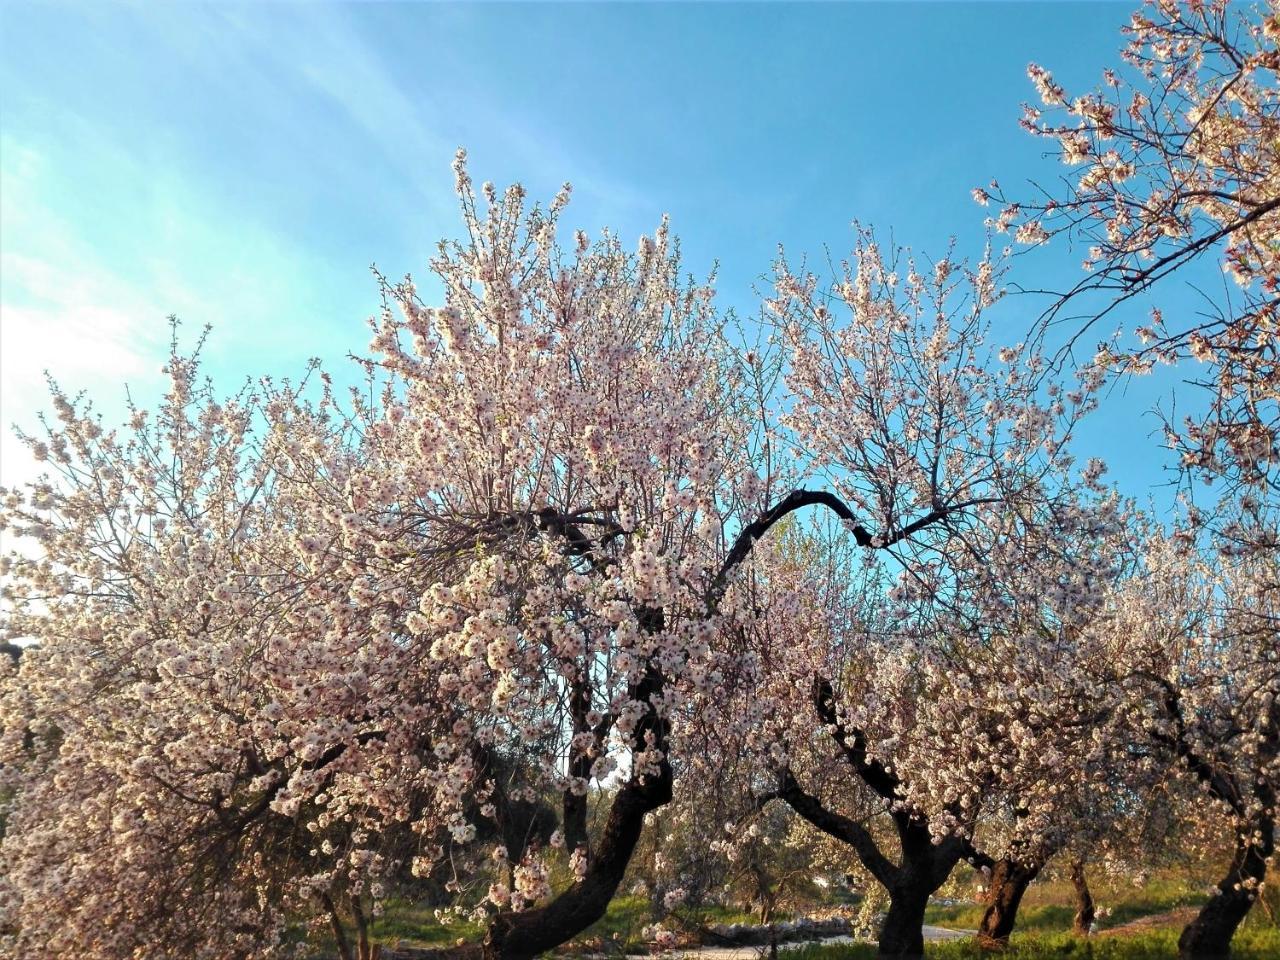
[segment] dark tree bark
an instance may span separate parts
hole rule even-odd
[[[1260,772],[1249,775],[1220,762],[1212,754],[1206,755],[1188,732],[1181,694],[1167,679],[1143,674],[1163,691],[1162,702],[1173,731],[1155,734],[1155,738],[1194,774],[1211,796],[1227,806],[1235,816],[1235,851],[1227,874],[1217,886],[1216,892],[1179,937],[1179,957],[1183,960],[1214,960],[1229,957],[1231,938],[1257,898],[1258,886],[1265,877],[1267,860],[1275,851],[1276,808],[1280,800],[1271,782]],[[1280,700],[1275,700],[1262,720],[1260,741],[1254,746],[1255,762],[1265,763],[1280,755]]]
[[[669,802],[672,795],[672,770],[664,759],[657,776],[641,781],[634,779],[622,787],[614,797],[607,820],[592,854],[585,877],[543,907],[519,913],[500,913],[491,923],[484,942],[423,952],[423,957],[432,960],[527,960],[560,946],[602,918],[622,879],[641,834],[645,815]],[[651,714],[640,726],[661,727],[665,735],[666,721],[655,721]]]
[[[587,795],[567,791],[563,798],[563,830],[566,848],[572,850],[588,844],[587,818]],[[587,714],[590,708],[589,686],[580,678],[573,682],[570,704],[570,711],[575,735],[588,731]],[[575,751],[568,761],[568,772],[571,777],[586,779],[591,775],[592,759],[585,752]]]
[[[1265,877],[1268,859],[1275,850],[1275,818],[1263,813],[1246,822],[1237,834],[1233,859],[1226,875],[1217,886],[1215,894],[1202,908],[1197,916],[1182,932],[1179,939],[1179,957],[1183,960],[1214,960],[1230,957],[1230,944],[1236,930],[1251,908],[1257,897],[1258,886]]]
[[[1073,933],[1079,936],[1086,937],[1090,934],[1095,917],[1095,906],[1087,880],[1085,872],[1085,860],[1077,859],[1072,862],[1070,877],[1076,895],[1077,909],[1073,921]]]
[[[1026,862],[1006,857],[994,862],[987,907],[980,924],[977,936],[979,945],[985,949],[1003,949],[1007,947],[1016,922],[1017,912],[1024,894],[1030,883],[1036,879],[1044,864],[1044,859],[1039,859]]]
[[[641,832],[645,814],[669,802],[672,794],[671,768],[664,761],[661,774],[642,783],[633,781],[622,788],[615,797],[584,879],[566,890],[545,907],[520,913],[504,913],[494,919],[481,954],[487,960],[526,960],[560,945],[601,918],[621,882]]]
[[[959,860],[979,856],[967,839],[952,835],[935,844],[925,819],[893,805],[890,815],[898,836],[902,862],[898,865],[883,853],[871,833],[859,823],[827,808],[820,799],[805,791],[788,768],[780,772],[778,790],[757,799],[760,804],[780,798],[811,825],[851,847],[867,870],[886,888],[891,902],[879,935],[878,957],[895,960],[912,960],[923,956],[923,921],[929,898],[946,880]],[[816,677],[812,696],[820,721],[832,734],[846,761],[861,781],[890,805],[899,799],[900,781],[895,773],[870,756],[864,734],[842,721],[836,708],[832,686],[825,678]]]
[[[329,913],[330,925],[338,952],[341,960],[378,960],[382,952],[381,945],[371,943],[368,919],[361,907],[358,898],[350,898],[352,913],[357,932],[357,940],[354,950],[347,934],[336,903],[327,892],[320,897]]]
[[[890,905],[880,930],[878,945],[878,956],[889,958],[920,958],[924,955],[923,925],[929,898],[940,884],[931,883],[931,872],[927,869],[922,871],[904,870],[898,882],[889,889]]]
[[[357,954],[358,960],[378,960],[381,953],[381,946],[371,942],[368,920],[360,904],[358,897],[351,897],[353,915],[357,929]]]
[[[322,895],[322,901],[329,913],[330,926],[341,960],[355,960],[354,956],[336,905],[328,893]]]
[[[631,742],[642,745],[650,739],[664,753],[657,774],[642,779],[635,771],[614,797],[603,829],[590,859],[585,877],[543,907],[529,911],[499,914],[491,924],[481,951],[485,960],[527,960],[561,945],[603,917],[609,903],[617,891],[641,835],[645,815],[671,801],[674,775],[665,754],[669,747],[670,722],[651,711],[638,722]],[[630,693],[633,700],[649,704],[660,694],[666,682],[659,670],[651,665],[645,676]],[[649,609],[642,612],[641,627],[655,633],[662,628],[663,612]]]

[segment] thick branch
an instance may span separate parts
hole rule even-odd
[[[841,498],[830,492],[796,489],[744,528],[738,535],[712,585],[709,599],[712,607],[718,604],[734,571],[749,555],[755,543],[780,521],[790,514],[805,507],[818,505],[827,507],[841,519],[859,546],[883,548],[904,541],[921,530],[971,507],[999,501],[991,497],[976,498],[962,502],[938,507],[901,528],[876,537],[860,524],[852,510]]]
[[[979,849],[969,839],[962,839],[962,856],[977,869],[994,869],[996,862],[992,857]]]
[[[833,736],[846,758],[866,784],[885,800],[892,801],[897,799],[900,780],[879,761],[869,756],[865,735],[858,729],[849,727],[840,720],[836,707],[834,691],[830,681],[819,675],[814,676],[812,696],[815,708],[821,721],[833,731]]]
[[[713,607],[724,594],[729,578],[735,570],[750,553],[755,543],[775,525],[791,513],[808,506],[819,505],[828,507],[842,520],[849,524],[856,541],[861,546],[870,546],[872,539],[871,534],[864,528],[856,523],[856,518],[852,511],[842,499],[830,492],[796,489],[755,520],[741,530],[713,583],[711,594],[711,600]]]
[[[1175,729],[1173,737],[1156,730],[1151,731],[1153,738],[1173,750],[1174,754],[1185,762],[1198,779],[1206,785],[1212,795],[1230,806],[1237,815],[1243,816],[1245,811],[1242,800],[1233,781],[1196,751],[1190,743],[1182,710],[1180,693],[1168,680],[1144,671],[1139,674],[1157,683],[1163,689],[1163,706]]]
[[[267,810],[276,797],[284,788],[290,778],[282,772],[272,785],[268,787],[260,797],[236,818],[234,825],[236,831],[242,830]],[[312,771],[323,768],[335,762],[346,753],[349,744],[341,743],[331,747],[321,755],[313,760],[304,762],[301,766],[301,770]],[[385,731],[365,731],[355,737],[356,744],[361,746],[385,736]]]
[[[826,834],[852,847],[865,867],[877,880],[888,888],[897,881],[900,870],[879,849],[872,835],[861,825],[849,818],[827,809],[818,798],[804,791],[790,770],[782,771],[778,790],[757,799],[760,805],[776,798],[785,801],[795,813]]]

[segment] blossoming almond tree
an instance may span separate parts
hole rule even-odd
[[[1024,550],[1032,531],[1053,529],[1055,536],[1092,535],[1092,526],[1061,479],[1070,462],[1063,441],[1092,402],[1088,385],[1069,393],[1039,390],[1040,360],[1015,348],[991,348],[984,311],[995,296],[998,270],[987,260],[971,270],[945,259],[924,270],[905,254],[886,255],[865,232],[830,288],[780,262],[777,297],[770,303],[790,352],[787,382],[791,403],[785,419],[809,464],[837,490],[853,547],[880,548],[898,585],[866,607],[849,596],[869,597],[856,562],[819,557],[802,575],[795,564],[770,565],[764,580],[780,584],[820,572],[826,585],[795,609],[776,598],[755,605],[779,616],[753,635],[759,645],[744,656],[739,724],[762,768],[776,772],[776,783],[756,799],[782,799],[811,824],[848,844],[892,897],[879,942],[882,956],[919,956],[924,905],[961,857],[973,855],[969,840],[982,778],[933,772],[936,758],[912,746],[930,689],[968,639],[952,632],[953,646],[936,642],[962,622],[913,617],[913,607],[969,618],[963,626],[1004,618],[1009,594],[991,570],[1025,568],[1034,555]],[[845,805],[861,791],[869,792],[893,823],[902,857],[895,864]],[[872,519],[874,534],[852,520],[855,515]],[[1100,467],[1090,464],[1085,475],[1094,484]]]
[[[39,540],[39,560],[7,560],[12,603],[5,634],[34,645],[4,684],[4,774],[12,791],[4,846],[4,934],[17,952],[52,949],[87,956],[269,956],[288,952],[291,921],[330,925],[343,956],[375,954],[370,927],[392,885],[411,874],[438,879],[479,907],[490,929],[485,942],[461,952],[527,957],[560,944],[600,916],[621,879],[646,813],[670,798],[669,723],[683,696],[718,682],[711,640],[737,615],[723,585],[751,543],[728,557],[721,524],[770,492],[750,460],[752,424],[705,288],[685,282],[665,225],[632,256],[613,237],[560,252],[554,236],[564,194],[546,211],[525,211],[518,186],[499,196],[486,185],[482,212],[461,158],[456,169],[468,241],[443,247],[433,267],[445,291],[442,308],[424,307],[411,284],[384,284],[386,308],[374,325],[369,387],[342,409],[327,389],[311,404],[294,388],[266,386],[221,403],[176,350],[169,366],[175,386],[154,419],[139,411],[127,429],[112,433],[59,393],[59,420],[31,449],[52,459],[59,476],[7,496],[4,523]],[[511,840],[514,813],[548,791],[561,796],[560,828],[547,844]],[[588,785],[609,778],[616,787],[594,846],[585,832]],[[577,881],[551,891],[548,860],[559,843]]]
[[[998,187],[974,191],[978,201],[1002,204],[994,224],[1015,231],[1019,242],[1037,244],[1059,235],[1086,246],[1085,277],[1058,298],[1052,316],[1096,294],[1106,297],[1103,307],[1083,310],[1091,323],[1125,301],[1146,294],[1196,260],[1213,260],[1234,280],[1235,293],[1203,292],[1211,305],[1203,316],[1183,306],[1152,310],[1151,321],[1136,328],[1139,345],[1104,349],[1100,362],[1138,373],[1157,363],[1189,359],[1206,365],[1208,411],[1167,427],[1169,440],[1187,469],[1276,492],[1280,382],[1280,287],[1280,16],[1273,2],[1256,5],[1152,0],[1126,26],[1125,71],[1106,70],[1102,89],[1073,97],[1035,63],[1028,70],[1046,109],[1026,107],[1023,127],[1053,142],[1072,172],[1036,199],[1011,202]]]
[[[1006,943],[1021,893],[1057,849],[1086,847],[1107,859],[1149,862],[1174,822],[1199,823],[1204,856],[1215,855],[1223,829],[1236,839],[1233,865],[1203,913],[1183,934],[1183,956],[1221,956],[1262,882],[1274,838],[1277,658],[1274,562],[1249,549],[1226,551],[1220,560],[1205,559],[1181,539],[1181,553],[1131,520],[1135,535],[1104,542],[1110,555],[1129,560],[1110,577],[1097,567],[1091,603],[1072,603],[1073,620],[1053,619],[1065,628],[1057,636],[1004,633],[985,644],[990,653],[1011,637],[1015,644],[985,666],[999,671],[1000,684],[965,683],[963,663],[927,701],[926,722],[935,705],[947,705],[925,742],[939,758],[931,768],[940,772],[996,757],[987,774],[988,794],[1007,809],[995,822],[987,809],[976,831],[977,862],[991,869],[991,898],[978,935],[993,944]],[[960,686],[996,692],[994,696],[949,693],[944,689],[959,676]],[[1222,804],[1226,817],[1205,817],[1205,793]],[[1145,539],[1150,546],[1144,559],[1134,552]],[[1115,590],[1097,589],[1115,580]]]
[[[430,836],[461,812],[462,786],[476,778],[474,754],[462,748],[451,705],[441,694],[442,665],[418,657],[399,640],[389,611],[362,607],[359,594],[316,561],[316,544],[338,532],[337,523],[315,525],[298,490],[340,483],[352,464],[328,392],[312,407],[299,400],[300,386],[264,384],[222,402],[197,377],[197,359],[174,351],[167,365],[172,387],[153,415],[137,408],[123,430],[107,430],[85,404],[54,390],[57,419],[30,447],[55,474],[5,499],[4,524],[14,533],[36,539],[36,558],[6,557],[7,636],[34,643],[5,678],[2,705],[7,827],[1,847],[5,949],[15,955],[227,957],[279,952],[291,914],[338,926],[340,914],[353,917],[364,940],[369,898],[377,899],[393,848],[415,829]]]
[[[670,724],[684,695],[718,682],[713,640],[737,614],[713,599],[716,579],[726,574],[723,525],[768,490],[750,458],[753,427],[733,352],[727,348],[712,309],[710,288],[685,284],[665,224],[631,256],[610,236],[593,246],[579,233],[568,256],[554,244],[562,196],[545,212],[525,214],[518,186],[500,197],[486,184],[487,213],[480,214],[464,167],[458,166],[458,182],[469,239],[462,245],[444,245],[432,268],[445,287],[445,308],[426,309],[409,283],[387,287],[390,309],[375,327],[373,364],[392,378],[381,409],[371,412],[363,463],[352,483],[374,496],[389,479],[399,540],[392,550],[399,563],[433,580],[438,557],[490,553],[502,561],[501,606],[487,610],[461,609],[444,588],[423,599],[406,628],[432,657],[456,663],[449,693],[471,709],[475,734],[516,747],[530,758],[534,778],[521,787],[562,796],[562,829],[579,881],[536,909],[550,891],[491,886],[487,901],[497,911],[482,949],[492,955],[529,956],[558,945],[599,918],[620,882],[647,813],[671,799]],[[600,836],[590,845],[586,827],[588,785],[612,777],[616,785]]]
[[[1147,745],[1166,770],[1190,788],[1198,821],[1224,828],[1232,837],[1233,855],[1226,873],[1199,914],[1182,932],[1178,947],[1182,958],[1226,956],[1236,928],[1251,908],[1274,861],[1280,775],[1280,614],[1276,604],[1278,572],[1275,557],[1248,550],[1207,556],[1171,539],[1154,539],[1150,547],[1144,574],[1116,594],[1110,613],[1099,621],[1116,646],[1113,681],[1122,686],[1141,722]]]
[[[808,623],[807,638],[787,638],[785,655],[775,650],[760,656],[770,664],[760,681],[765,693],[752,690],[753,709],[777,717],[760,751],[762,767],[777,770],[777,785],[758,799],[781,798],[815,826],[845,841],[890,894],[890,907],[879,941],[882,955],[916,955],[926,902],[961,860],[992,867],[995,893],[983,931],[988,945],[1007,942],[1022,893],[1054,850],[1071,834],[1069,792],[1108,787],[1107,709],[1098,686],[1075,682],[1075,636],[1090,605],[1088,591],[1100,594],[1114,561],[1075,570],[1069,579],[1045,576],[1053,559],[1030,550],[1031,542],[1002,529],[997,538],[1014,547],[988,550],[985,561],[1006,572],[1003,597],[970,589],[926,602],[904,598],[863,593],[855,604],[825,623]],[[899,863],[853,813],[869,798],[874,798],[898,835]],[[1112,514],[1099,523],[1105,541],[1122,520]],[[840,602],[827,598],[816,616],[832,617]],[[807,687],[811,698],[809,718],[796,694]],[[846,568],[841,579],[857,576]]]
[[[1126,747],[1133,739],[1115,689],[1100,676],[1111,664],[1112,649],[1093,628],[1113,583],[1129,575],[1135,566],[1141,516],[1094,478],[1091,472],[1067,500],[1072,509],[1024,533],[998,531],[985,555],[987,582],[970,589],[964,606],[932,610],[918,602],[911,616],[941,636],[962,638],[940,642],[950,650],[943,670],[934,673],[916,713],[912,789],[924,807],[928,792],[956,798],[962,807],[979,813],[971,862],[989,872],[987,908],[978,929],[978,941],[986,947],[1005,947],[1013,929],[1022,895],[1058,851],[1069,846],[1096,846],[1112,839],[1106,825],[1124,818],[1098,818],[1096,811],[1122,795],[1131,814],[1147,785],[1133,769]]]
[[[1063,623],[1051,614],[1028,622],[1026,629],[998,633],[985,641],[982,656],[959,662],[931,700],[947,709],[930,711],[929,749],[941,758],[933,764],[943,769],[981,771],[981,815],[975,829],[973,863],[986,873],[986,909],[978,927],[978,942],[989,949],[1006,947],[1017,921],[1019,906],[1028,887],[1063,849],[1108,849],[1136,829],[1146,809],[1147,783],[1125,748],[1134,741],[1127,733],[1125,711],[1118,709],[1116,691],[1097,677],[1107,650],[1077,619]]]

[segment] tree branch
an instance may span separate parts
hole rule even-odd
[[[832,734],[844,755],[863,781],[882,798],[889,801],[897,800],[901,780],[868,754],[866,736],[858,729],[848,727],[839,719],[833,687],[829,680],[819,675],[814,675],[812,697],[819,717],[825,725],[833,729]]]
[[[788,767],[781,772],[779,790],[756,799],[759,807],[773,799],[782,799],[796,813],[816,828],[853,848],[866,869],[883,885],[890,887],[896,882],[900,869],[883,854],[868,830],[851,819],[827,809],[818,798],[804,791]]]

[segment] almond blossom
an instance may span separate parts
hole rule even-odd
[[[1028,71],[1045,108],[1026,106],[1023,128],[1056,144],[1066,167],[1062,189],[1047,190],[1037,199],[1008,200],[997,184],[974,195],[1003,206],[991,225],[1015,232],[1017,243],[1041,244],[1061,235],[1087,251],[1084,277],[1056,297],[1048,317],[1062,317],[1068,305],[1079,310],[1080,335],[1125,302],[1177,291],[1169,283],[1195,261],[1211,261],[1227,275],[1228,287],[1215,293],[1212,283],[1182,304],[1157,301],[1149,322],[1137,327],[1138,342],[1106,345],[1096,360],[1121,371],[1143,372],[1156,363],[1190,362],[1191,374],[1208,389],[1208,410],[1167,424],[1168,440],[1189,472],[1275,490],[1275,468],[1279,460],[1277,330],[1280,306],[1280,115],[1280,18],[1274,3],[1241,6],[1223,1],[1150,0],[1125,26],[1124,71],[1107,70],[1099,89],[1076,96],[1065,92],[1043,67],[1032,64]]]

